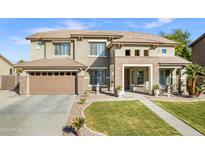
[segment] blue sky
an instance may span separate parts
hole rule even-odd
[[[191,34],[191,39],[194,40],[205,32],[205,19],[189,19],[191,18],[183,19],[175,19],[165,18],[161,19],[151,18],[125,18],[127,19],[117,18],[112,19],[110,18],[82,18],[84,19],[78,18],[72,18],[66,19],[62,18],[54,19],[50,18],[46,19],[35,19],[37,18],[29,19],[12,19],[0,19],[0,54],[2,54],[9,59],[14,63],[21,59],[28,60],[30,59],[29,50],[30,52],[29,46],[29,42],[25,40],[25,36],[26,37],[36,32],[44,31],[61,29],[94,30],[116,30],[133,31],[137,31],[149,33],[154,34],[159,34],[159,32],[169,32],[173,29],[180,29],[189,31]]]

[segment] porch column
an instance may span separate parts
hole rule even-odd
[[[20,76],[19,79],[19,94],[22,95],[28,95],[29,93],[29,76],[27,75],[23,75],[25,76]]]
[[[177,68],[174,68],[171,73],[172,83],[173,90],[176,91],[177,90],[176,86],[177,86],[176,80],[176,76]]]
[[[152,94],[153,80],[153,70],[151,65],[149,68],[149,86],[150,84],[149,90],[149,94]]]
[[[180,69],[179,73],[180,71],[179,84],[179,93],[181,94],[186,92],[186,75],[184,74],[185,70],[186,69]]]

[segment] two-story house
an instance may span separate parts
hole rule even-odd
[[[202,35],[193,42],[190,45],[190,46],[192,49],[192,62],[197,64],[205,66],[205,57],[204,59],[205,55],[205,33]]]
[[[13,75],[14,73],[14,66],[13,65],[7,58],[0,54],[0,76],[5,75]]]
[[[153,84],[161,84],[162,86],[171,85],[175,87],[179,86],[176,77],[177,74],[179,74],[180,83],[185,81],[181,74],[184,66],[190,63],[190,62],[182,58],[175,56],[175,47],[177,43],[160,36],[136,32],[110,31],[94,31],[72,30],[61,30],[57,31],[40,32],[32,35],[26,38],[31,41],[31,61],[26,63],[20,64],[15,67],[22,68],[23,71],[20,83],[20,94],[78,94],[83,92],[86,90],[95,90],[98,83],[102,89],[113,91],[115,86],[121,86],[123,92],[127,90],[131,91],[148,92],[152,91]]]

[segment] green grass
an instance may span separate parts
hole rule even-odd
[[[205,135],[205,101],[197,102],[178,102],[160,101],[155,101],[156,103],[157,104],[166,110],[180,119],[200,132]]]
[[[118,101],[120,102],[114,101],[116,102],[97,102],[92,104],[87,108],[86,108],[84,112],[86,117],[87,122],[87,126],[92,129],[105,134],[107,135],[116,136],[163,136],[176,135],[180,135],[175,129],[171,127],[159,117],[140,102],[132,101]]]

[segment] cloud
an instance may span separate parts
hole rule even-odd
[[[124,23],[129,27],[132,28],[140,28],[140,26],[136,23],[131,21],[129,22]]]
[[[52,27],[43,27],[35,28],[27,30],[27,32],[32,33],[34,33],[46,31],[61,30],[86,30],[97,27],[98,24],[95,22],[83,22],[76,20],[72,19],[68,19],[64,21],[59,24]]]
[[[160,27],[166,24],[173,22],[174,19],[170,18],[161,18],[157,19],[157,21],[154,21],[149,23],[145,23],[145,28],[151,29],[154,28]]]
[[[17,36],[8,36],[10,37],[6,37],[15,44],[20,45],[28,45],[29,43],[29,41],[25,40],[25,38]]]
[[[97,27],[97,24],[94,22],[81,22],[76,20],[70,19],[66,20],[65,20],[62,27],[60,28],[63,29],[78,30],[86,30],[92,28]]]
[[[41,27],[39,28],[29,29],[28,32],[30,33],[34,33],[46,31],[52,31],[57,29],[53,28],[45,27]]]

